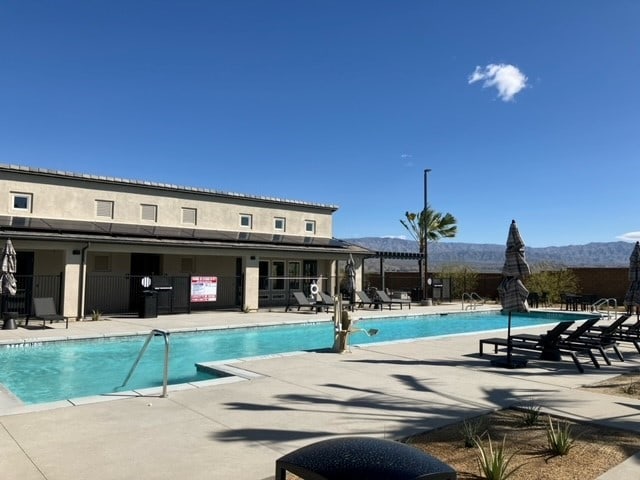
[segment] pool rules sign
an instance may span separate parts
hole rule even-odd
[[[197,303],[198,302],[215,302],[217,298],[217,277],[213,276],[193,276],[191,279],[191,302]]]

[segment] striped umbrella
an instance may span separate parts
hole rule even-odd
[[[6,304],[7,296],[15,296],[17,289],[16,280],[14,276],[17,267],[16,256],[16,252],[10,239],[7,239],[0,258],[1,290],[2,296],[0,309],[0,313],[4,314],[6,311]]]
[[[630,257],[629,277],[630,283],[629,288],[624,299],[624,303],[630,310],[632,306],[636,306],[640,305],[640,242],[636,242],[635,246]]]
[[[503,310],[508,312],[517,311],[529,311],[527,301],[528,291],[522,282],[523,279],[530,275],[530,269],[525,257],[525,245],[520,234],[515,220],[512,220],[508,234],[507,245],[505,256],[505,262],[502,271],[503,279],[498,288],[499,293]]]
[[[522,281],[525,278],[530,274],[530,269],[525,257],[525,244],[520,234],[515,220],[512,220],[509,231],[507,240],[505,256],[505,261],[502,272],[503,278],[498,287],[498,291],[500,298],[503,312],[508,312],[508,332],[507,355],[506,363],[501,361],[493,362],[495,364],[509,368],[513,368],[526,365],[526,361],[513,361],[511,354],[511,315],[512,311],[525,312],[529,310],[527,299],[529,293]]]

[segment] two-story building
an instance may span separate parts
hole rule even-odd
[[[303,291],[307,294],[316,287],[332,294],[336,292],[346,260],[354,258],[357,269],[357,284],[361,285],[362,264],[369,251],[332,237],[332,222],[337,206],[157,183],[0,164],[0,241],[10,237],[18,254],[18,295],[13,300],[13,309],[29,315],[32,297],[53,296],[63,314],[80,319],[96,310],[106,313],[135,313],[146,291],[157,291],[160,313],[183,312],[199,309],[233,308],[253,311],[261,307],[286,305],[294,291]],[[193,296],[195,287],[204,289],[206,296]]]

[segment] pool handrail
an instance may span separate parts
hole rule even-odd
[[[140,351],[135,361],[120,388],[125,387],[138,365],[151,340],[155,336],[162,336],[164,340],[165,348],[163,378],[163,388],[161,398],[167,398],[168,372],[170,348],[169,339],[170,332],[160,329],[153,329],[148,335],[143,346]]]

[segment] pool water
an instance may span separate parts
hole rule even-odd
[[[153,339],[125,388],[122,384],[145,342],[147,336],[129,336],[96,339],[31,343],[0,346],[0,382],[24,403],[31,404],[161,386],[164,363],[164,343],[161,336]],[[169,370],[169,384],[179,384],[214,378],[211,374],[198,371],[194,364],[208,362],[298,351],[329,349],[333,344],[333,322],[328,322],[172,333],[169,337],[171,348]],[[507,327],[507,317],[495,312],[475,312],[471,313],[366,319],[355,321],[355,328],[377,329],[378,333],[371,337],[363,333],[352,333],[350,344],[354,345],[503,329]],[[576,314],[546,313],[542,314],[513,314],[512,328],[553,323],[567,318],[576,319]]]

